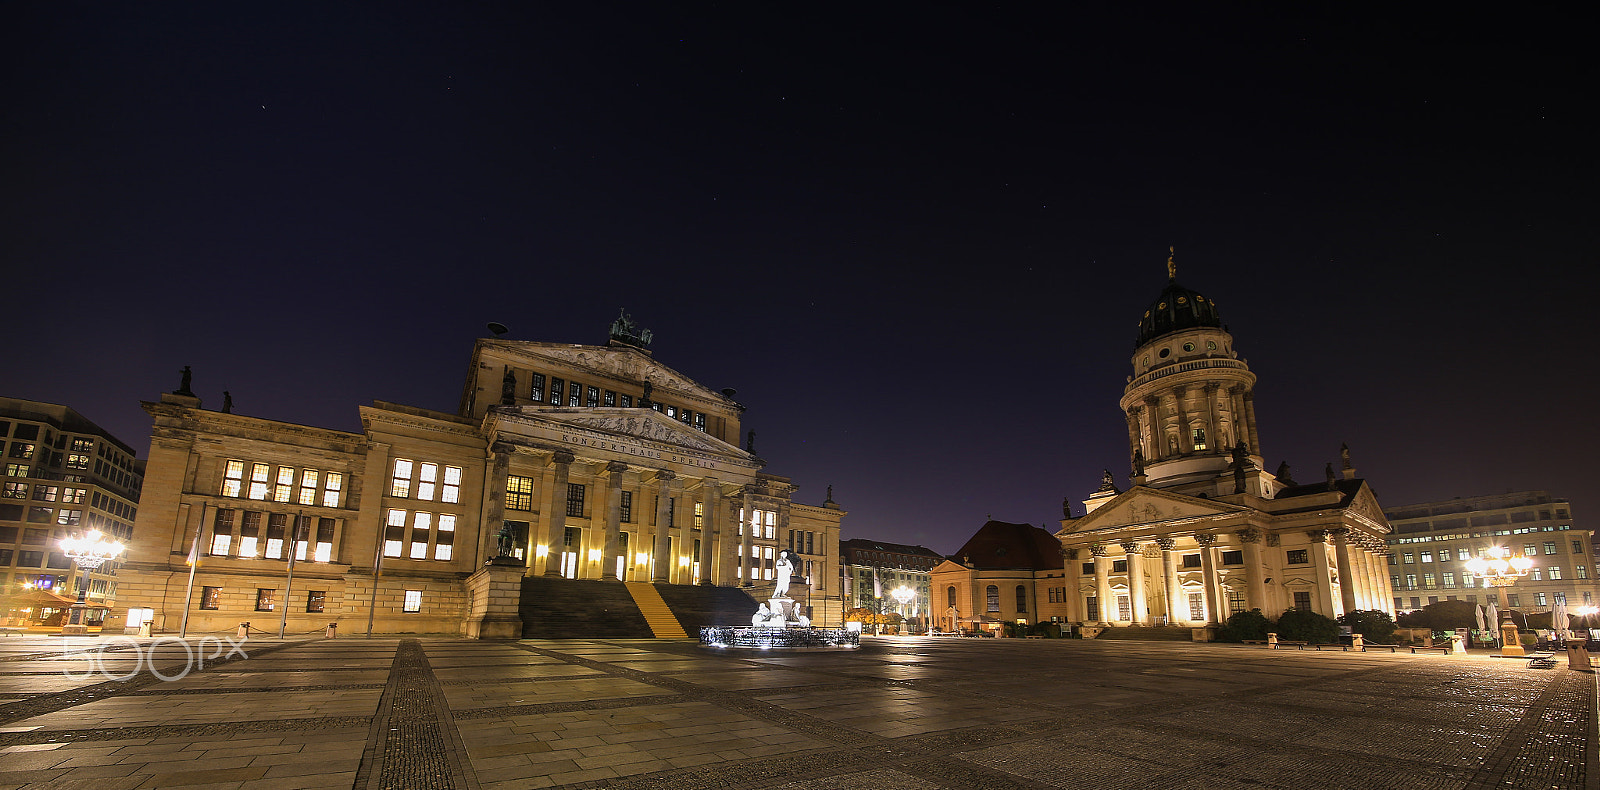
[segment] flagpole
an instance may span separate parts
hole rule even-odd
[[[192,600],[192,594],[199,557],[199,548],[204,526],[206,511],[206,503],[202,502],[200,517],[197,524],[188,559],[189,569],[183,612],[180,628],[180,639],[185,638]]]
[[[287,575],[285,594],[280,613],[280,623],[278,638],[282,640],[285,636],[287,615],[292,593],[292,585],[294,569],[300,541],[298,539],[304,510],[297,511],[295,523],[290,532],[291,541],[289,549]]]

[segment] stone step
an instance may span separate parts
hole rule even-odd
[[[643,582],[625,582],[625,588],[632,597],[656,638],[685,638],[689,636],[663,598],[652,584]]]
[[[1191,630],[1186,627],[1114,627],[1106,629],[1099,634],[1097,639],[1104,640],[1145,641],[1179,641],[1188,642],[1193,641]]]

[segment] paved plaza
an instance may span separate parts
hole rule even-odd
[[[1264,650],[1258,647],[1107,641],[867,638],[859,651],[717,651],[689,642],[654,640],[469,641],[445,638],[248,641],[240,654],[224,641],[204,645],[205,667],[193,666],[197,644],[118,638],[0,638],[0,788],[418,788],[636,787],[641,788],[1295,788],[1594,788],[1595,676],[1584,671],[1526,669],[1524,662],[1484,657]]]

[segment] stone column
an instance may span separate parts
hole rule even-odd
[[[1179,599],[1182,594],[1176,567],[1175,540],[1170,537],[1162,537],[1155,540],[1162,553],[1162,570],[1168,625],[1173,625],[1179,620],[1189,620],[1185,602]]]
[[[1194,450],[1192,439],[1192,429],[1189,423],[1189,417],[1184,402],[1187,391],[1187,386],[1180,385],[1173,387],[1173,395],[1178,426],[1178,447],[1180,453],[1188,453]]]
[[[1249,445],[1250,439],[1245,421],[1242,395],[1243,391],[1242,385],[1236,385],[1229,388],[1229,410],[1233,433],[1229,450],[1240,442],[1244,442]]]
[[[509,447],[497,442],[490,450],[489,459],[490,463],[489,472],[482,498],[480,538],[477,545],[474,566],[480,566],[497,556],[497,536],[504,523],[505,488],[508,475],[510,454]],[[532,548],[524,545],[524,566],[532,563]]]
[[[713,478],[706,478],[703,483],[704,511],[704,518],[700,533],[701,544],[699,554],[700,570],[698,584],[708,586],[714,585],[713,546],[720,537],[718,526],[718,515],[721,509],[721,493],[719,480]]]
[[[1140,406],[1135,405],[1130,407],[1129,411],[1126,416],[1129,436],[1129,451],[1131,459],[1140,448],[1139,412],[1142,410]]]
[[[740,566],[743,570],[740,586],[747,587],[753,586],[756,569],[751,557],[752,539],[754,512],[753,487],[745,487],[743,494],[743,513],[741,528],[740,549],[741,553]]]
[[[1164,459],[1167,455],[1160,425],[1159,397],[1153,395],[1146,397],[1144,411],[1147,427],[1146,439],[1148,446],[1146,457],[1148,463]]]
[[[1243,398],[1246,421],[1248,432],[1248,446],[1251,454],[1264,458],[1257,431],[1257,426],[1253,401],[1253,391],[1247,390],[1243,394]]]
[[[1336,561],[1340,584],[1340,598],[1342,613],[1354,611],[1357,607],[1356,586],[1348,542],[1349,538],[1347,528],[1337,528],[1329,531],[1334,540]]]
[[[655,476],[657,487],[657,496],[654,538],[654,545],[652,553],[653,567],[651,574],[651,581],[656,584],[667,583],[671,572],[670,541],[668,529],[668,510],[672,494],[671,483],[676,476],[671,470],[657,470]]]
[[[1218,581],[1213,550],[1217,539],[1213,534],[1196,534],[1195,539],[1200,548],[1202,563],[1202,579],[1206,610],[1206,623],[1211,624],[1218,624],[1222,622],[1220,615]]]
[[[1082,610],[1081,591],[1081,564],[1079,560],[1080,551],[1076,548],[1062,549],[1066,567],[1066,576],[1068,588],[1065,602],[1067,607],[1066,618],[1068,622],[1083,622],[1084,614]]]
[[[1222,454],[1226,451],[1219,443],[1216,414],[1216,401],[1221,385],[1215,382],[1205,384],[1203,391],[1206,403],[1206,422],[1205,426],[1208,450],[1213,453]]]
[[[1095,586],[1099,612],[1099,624],[1104,625],[1110,622],[1108,607],[1114,606],[1115,602],[1110,599],[1110,591],[1108,575],[1111,561],[1107,556],[1107,551],[1105,546],[1097,544],[1090,547],[1095,567]]]
[[[1145,595],[1144,578],[1142,566],[1142,555],[1139,543],[1135,541],[1127,541],[1119,544],[1125,553],[1125,560],[1127,564],[1130,599],[1130,614],[1131,622],[1136,625],[1144,625],[1148,623],[1148,605]]]
[[[1328,530],[1311,530],[1306,533],[1310,539],[1311,559],[1316,584],[1315,599],[1313,603],[1314,610],[1329,617],[1336,616],[1332,600],[1331,579],[1328,571],[1327,554]]]
[[[1255,528],[1246,528],[1236,532],[1243,545],[1243,556],[1245,563],[1248,599],[1247,604],[1249,608],[1260,608],[1265,615],[1271,608],[1266,599],[1266,592],[1262,567],[1260,549],[1262,534],[1260,530]]]
[[[562,575],[560,555],[564,545],[567,500],[570,466],[575,460],[575,455],[566,451],[558,451],[553,454],[554,472],[551,484],[551,510],[543,520],[548,524],[549,536],[543,576],[558,577]]]
[[[623,475],[629,468],[626,464],[618,461],[611,461],[606,468],[608,473],[607,510],[601,566],[601,579],[606,580],[617,580],[617,575],[621,506],[623,487]]]
[[[1387,564],[1389,555],[1386,551],[1376,556],[1382,572],[1379,577],[1378,584],[1382,598],[1379,608],[1389,614],[1392,619],[1395,615],[1393,582]]]

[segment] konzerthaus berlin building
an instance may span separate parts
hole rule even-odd
[[[1176,283],[1174,264],[1169,259],[1169,283],[1141,316],[1130,376],[1121,400],[1133,469],[1131,489],[1119,490],[1110,474],[1084,503],[1087,514],[1074,519],[1069,509],[1058,533],[1066,558],[1068,619],[1074,622],[1118,626],[1164,624],[1194,626],[1219,623],[1235,612],[1258,608],[1271,619],[1293,606],[1333,617],[1354,609],[1393,610],[1386,542],[1391,529],[1369,486],[1357,476],[1344,450],[1338,475],[1330,462],[1321,481],[1301,485],[1290,479],[1287,464],[1267,473],[1253,405],[1254,375],[1239,355],[1212,299]]]
[[[359,408],[362,432],[350,433],[205,409],[186,386],[144,406],[155,419],[142,505],[122,579],[120,605],[154,608],[156,630],[177,630],[187,597],[190,630],[232,629],[241,620],[276,627],[285,606],[293,632],[339,622],[341,629],[412,632],[480,634],[475,626],[516,592],[475,582],[489,561],[522,569],[519,575],[680,585],[760,586],[770,584],[779,544],[806,547],[791,593],[819,624],[835,624],[841,612],[836,563],[841,511],[832,501],[818,507],[794,502],[789,480],[761,472],[764,462],[739,442],[742,405],[655,360],[648,348],[650,336],[624,316],[615,322],[607,346],[482,339],[476,343],[457,413],[379,402]],[[200,563],[189,593],[189,559],[196,554]],[[292,588],[288,584],[289,553],[296,556]]]

